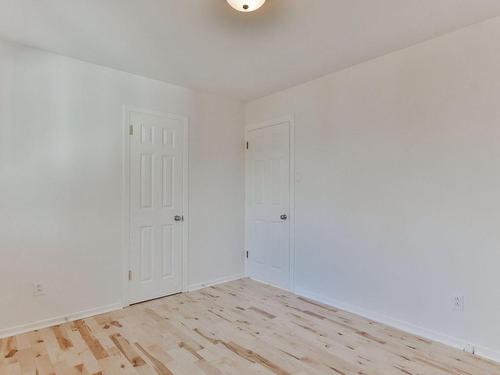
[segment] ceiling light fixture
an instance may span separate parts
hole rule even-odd
[[[250,12],[254,11],[258,9],[264,4],[266,0],[227,0],[228,3],[235,9],[242,12]]]

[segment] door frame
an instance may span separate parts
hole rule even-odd
[[[188,117],[170,113],[160,112],[132,106],[124,105],[122,109],[122,214],[122,303],[124,307],[130,305],[129,284],[128,276],[130,267],[130,253],[131,209],[130,200],[131,156],[131,138],[129,134],[129,114],[132,112],[139,112],[145,114],[160,116],[182,121],[183,126],[183,134],[184,138],[183,151],[183,213],[184,219],[182,228],[181,283],[181,292],[187,291],[188,283],[188,268],[187,263],[189,247],[189,142],[189,121]]]
[[[289,272],[289,290],[294,293],[295,287],[295,127],[294,116],[290,114],[276,119],[260,123],[248,124],[245,127],[245,145],[249,138],[248,136],[250,131],[273,126],[285,123],[289,124],[289,159],[290,163],[289,184],[290,192],[289,197],[289,219],[290,224],[289,243],[290,243],[289,250],[290,267]],[[245,238],[244,242],[245,246],[244,252],[245,266],[245,275],[249,276],[248,267],[248,260],[246,257],[246,252],[249,246],[248,234],[249,226],[248,227],[249,219],[248,215],[249,211],[249,181],[248,177],[249,173],[249,154],[245,151]]]

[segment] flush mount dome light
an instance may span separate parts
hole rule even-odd
[[[254,11],[258,9],[264,4],[266,0],[227,0],[228,3],[235,9],[242,12],[250,12]]]

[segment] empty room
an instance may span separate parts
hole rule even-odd
[[[500,0],[0,0],[0,375],[500,375]]]

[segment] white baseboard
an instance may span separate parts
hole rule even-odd
[[[500,351],[495,350],[468,342],[462,339],[457,338],[409,323],[357,306],[330,298],[321,295],[301,288],[295,288],[295,294],[324,304],[344,310],[369,319],[401,330],[418,336],[450,346],[462,350],[471,344],[474,346],[476,355],[498,362],[500,362]]]
[[[188,287],[186,291],[191,292],[189,291],[193,291],[223,283],[241,279],[242,278],[246,277],[244,273],[240,273],[242,274],[237,274],[235,275],[218,278],[212,280],[201,283],[193,284],[189,286]]]
[[[73,313],[66,315],[48,319],[4,329],[0,329],[0,339],[36,330],[41,329],[60,324],[77,320],[82,319],[112,311],[118,310],[123,308],[122,302]]]
[[[295,294],[322,303],[350,312],[418,336],[438,342],[462,350],[472,343],[445,334],[411,324],[364,308],[323,296],[317,293],[300,288],[295,288]],[[0,339],[68,322],[86,318],[124,308],[122,302],[113,304],[53,318],[5,329],[0,329]],[[246,277],[244,273],[235,275],[217,278],[210,281],[191,285],[187,289],[187,291],[193,291],[223,283],[240,279]],[[500,362],[500,351],[492,349],[479,345],[471,344],[474,346],[476,355],[498,362]]]
[[[272,283],[266,281],[260,280],[258,278],[250,276],[244,276],[250,278],[251,280],[256,281],[259,283],[270,286],[274,288],[282,290],[288,292],[294,293],[294,291],[285,287],[279,286]]]
[[[105,313],[121,309],[124,307],[123,302],[113,304],[70,314],[47,319],[39,321],[4,329],[0,329],[0,339],[32,331],[49,327],[56,325]],[[237,280],[246,276],[242,273],[236,275],[228,276],[215,279],[205,282],[189,286],[186,291],[192,291],[231,281]]]

